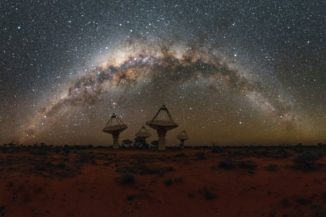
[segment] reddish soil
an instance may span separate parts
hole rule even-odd
[[[168,216],[189,217],[194,216],[251,217],[325,217],[326,199],[326,170],[303,171],[292,168],[293,162],[293,156],[278,159],[269,157],[241,156],[230,157],[224,154],[213,153],[204,149],[200,155],[197,150],[169,151],[165,153],[150,151],[122,150],[115,151],[107,149],[75,151],[69,154],[57,153],[34,153],[26,152],[0,153],[0,216],[11,217],[45,217],[49,216],[76,217],[152,216],[159,217]],[[251,161],[258,166],[251,168],[236,168],[228,169],[218,168],[219,161],[228,158],[235,161]],[[318,161],[326,164],[325,157]]]

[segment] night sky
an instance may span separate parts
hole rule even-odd
[[[260,144],[309,143],[326,142],[326,0],[245,1],[237,0],[140,1],[128,0],[102,1],[86,0],[0,0],[0,143],[11,142],[29,144],[44,142],[50,144],[112,144],[111,136],[101,132],[113,111],[120,115],[129,128],[121,134],[121,139],[133,139],[135,134],[144,123],[152,118],[162,104],[166,104],[179,127],[168,133],[168,144],[173,145],[177,143],[175,135],[186,129],[190,138],[188,144]],[[156,139],[156,134],[152,131],[150,141]]]

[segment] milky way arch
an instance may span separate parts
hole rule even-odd
[[[125,46],[110,55],[105,62],[79,76],[71,81],[69,86],[61,92],[59,98],[55,97],[48,99],[47,105],[40,109],[36,115],[31,118],[23,128],[23,132],[21,137],[22,143],[30,138],[34,138],[46,128],[56,122],[56,117],[64,112],[69,112],[69,108],[76,107],[81,107],[89,105],[95,105],[99,100],[102,94],[112,91],[117,88],[124,89],[131,89],[145,79],[152,85],[160,86],[160,84],[168,82],[174,86],[183,84],[187,82],[198,81],[198,79],[207,81],[207,88],[218,91],[221,87],[230,89],[242,96],[250,103],[259,109],[264,113],[273,116],[282,122],[293,124],[297,124],[298,118],[292,107],[291,103],[279,97],[279,92],[273,93],[261,83],[248,78],[244,73],[230,67],[228,63],[219,58],[213,51],[201,47],[187,46],[181,47],[162,45],[158,46],[139,43]]]

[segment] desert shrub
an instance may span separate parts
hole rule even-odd
[[[225,159],[227,160],[221,160],[218,165],[218,168],[221,169],[227,170],[240,169],[244,169],[249,170],[247,171],[251,173],[256,169],[257,165],[254,161],[237,161],[229,159]]]
[[[165,179],[164,182],[165,185],[168,186],[172,186],[174,182],[172,179]]]
[[[274,164],[270,164],[266,166],[265,169],[267,171],[269,171],[273,172],[278,170],[278,166]]]
[[[326,209],[322,208],[318,208],[320,209],[317,209],[314,215],[314,217],[325,217],[326,215]]]
[[[120,185],[131,185],[135,183],[136,181],[135,176],[131,174],[123,174],[117,178],[119,179],[117,180]]]
[[[133,142],[129,139],[124,139],[122,142],[121,146],[124,148],[127,148],[132,147]]]
[[[308,198],[301,196],[300,197],[296,197],[294,200],[297,204],[302,205],[307,205],[311,203],[311,200]]]
[[[120,166],[118,167],[117,167],[115,171],[118,173],[134,173],[135,172],[133,168],[134,167],[128,166]]]
[[[89,163],[94,164],[96,164],[96,160],[94,154],[91,152],[80,152],[79,155],[79,162],[83,164]]]
[[[259,150],[253,150],[254,154],[257,156],[261,156],[271,158],[286,158],[290,156],[290,154],[284,148],[280,147],[274,147],[273,149],[269,148],[260,147],[262,148]]]
[[[4,217],[5,215],[5,206],[2,206],[0,203],[0,217]]]
[[[186,158],[187,156],[187,155],[183,153],[179,153],[175,155],[175,158]]]
[[[55,166],[60,169],[64,169],[68,166],[63,162],[61,162],[55,165]]]
[[[252,170],[256,169],[257,165],[254,161],[249,161],[250,160],[246,161],[239,161],[238,163],[238,167],[242,169]]]
[[[168,172],[173,171],[174,171],[174,169],[173,167],[165,166],[156,166],[152,165],[150,166],[143,164],[132,164],[134,165],[130,165],[119,167],[116,170],[116,172],[121,173],[135,173],[141,175],[163,175]]]
[[[39,148],[31,150],[31,154],[36,155],[44,156],[49,154],[48,150],[44,149],[40,149]]]
[[[45,163],[44,166],[46,167],[41,168],[43,167],[39,167],[41,171],[43,168],[44,170],[47,169],[65,169],[67,167],[65,163],[63,162],[55,163],[48,161],[50,162]]]
[[[200,192],[204,197],[206,200],[212,200],[216,199],[217,196],[216,195],[214,191],[208,188],[204,188],[200,190]]]
[[[38,194],[42,193],[44,189],[42,187],[38,187],[34,189],[34,193]]]
[[[323,200],[324,199],[326,202],[326,191],[324,192],[323,192],[321,196]]]
[[[196,152],[195,156],[197,160],[205,160],[207,158],[205,153],[203,152]]]
[[[168,178],[163,181],[163,183],[167,186],[171,186],[171,185],[183,183],[184,179],[183,181],[183,177],[177,177],[175,178]]]
[[[226,150],[222,147],[216,146],[214,146],[211,151],[214,153],[224,153],[225,151]]]
[[[290,153],[286,150],[283,148],[284,149],[279,149],[275,151],[270,154],[272,156],[270,157],[279,158],[288,158],[290,155]]]
[[[311,152],[305,152],[300,154],[299,154],[295,157],[294,162],[294,168],[307,171],[310,170],[314,170],[318,168],[318,166],[316,162],[319,158],[319,155],[315,153]]]
[[[227,160],[229,159],[225,160],[221,160],[218,165],[218,168],[221,169],[227,170],[231,170],[236,168],[235,162],[231,160]]]
[[[141,167],[141,169],[140,174],[144,174],[155,175],[155,174],[162,175],[168,172],[173,171],[174,171],[174,168],[173,167],[165,166],[155,166],[157,167],[153,166],[149,167],[147,166],[143,166],[145,167]]]
[[[62,152],[67,155],[70,154],[70,149],[69,145],[65,144],[62,148]]]
[[[127,200],[128,201],[134,201],[137,197],[137,195],[133,194],[129,195],[128,194],[126,198]]]
[[[38,175],[49,177],[65,178],[72,177],[78,175],[80,171],[80,167],[78,166],[69,165],[64,162],[59,162],[57,163],[55,162],[48,161],[44,163],[43,164],[38,162],[33,163],[34,172]]]

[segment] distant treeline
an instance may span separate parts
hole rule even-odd
[[[300,143],[296,145],[283,144],[267,145],[236,145],[238,146],[232,145],[206,145],[190,146],[186,146],[186,148],[191,149],[199,149],[203,150],[206,149],[211,150],[214,152],[223,152],[227,150],[246,150],[248,151],[253,150],[257,151],[262,150],[305,150],[322,149],[326,149],[326,144],[321,143],[305,145]],[[61,145],[49,145],[44,143],[29,145],[9,143],[10,144],[4,144],[0,145],[0,150],[15,151],[21,151],[35,149],[40,149],[56,151],[60,152],[62,151],[64,152],[70,150],[76,150],[97,149],[111,149],[113,146],[103,145],[95,145],[91,144],[85,145],[67,145],[69,144]],[[168,149],[171,150],[180,149],[176,146],[169,146]],[[134,147],[121,147],[121,149],[138,149],[140,148]]]

